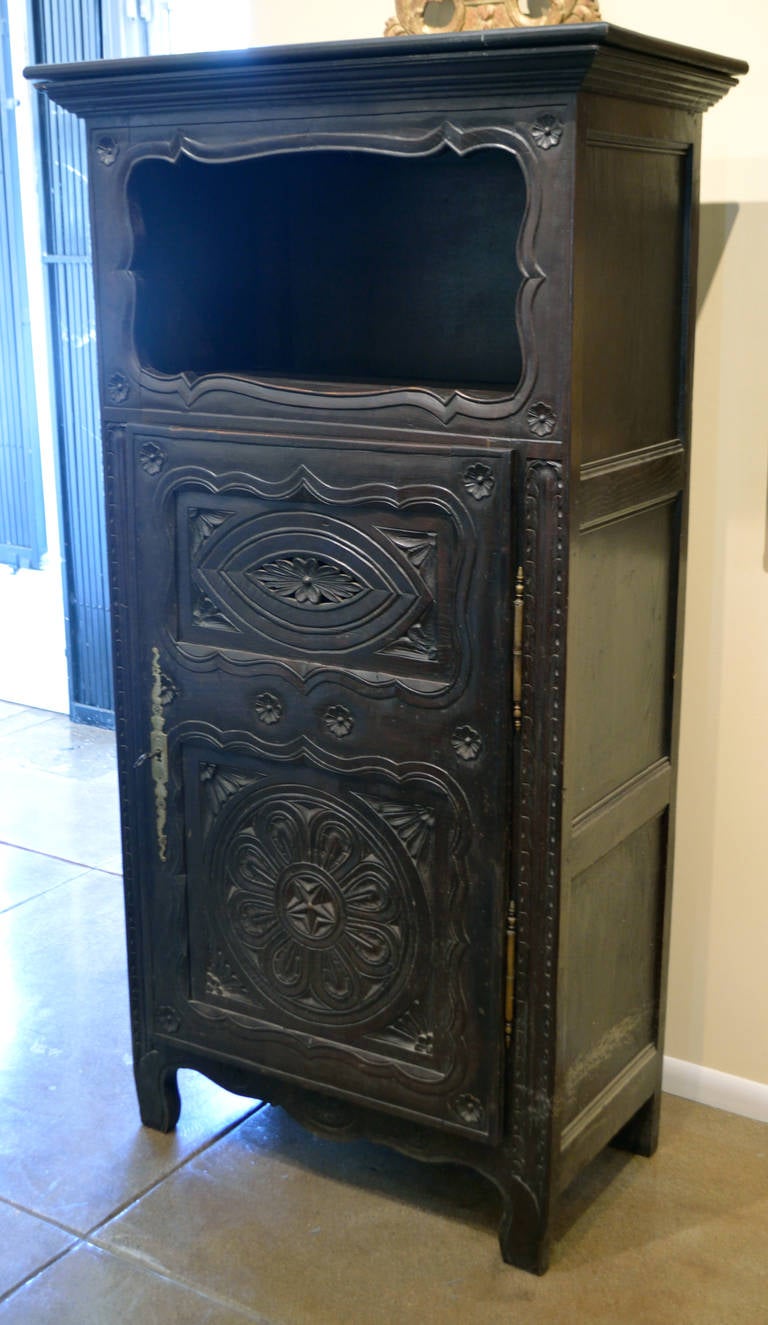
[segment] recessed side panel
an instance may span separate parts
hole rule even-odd
[[[628,138],[593,131],[588,137],[583,182],[583,223],[590,239],[583,256],[581,324],[578,346],[581,368],[583,461],[591,461],[665,442],[680,435],[685,293],[684,270],[686,256],[685,199],[689,167],[687,145]]]
[[[641,827],[571,881],[569,913],[569,946],[575,956],[565,971],[562,1009],[563,1125],[567,1125],[646,1048],[656,1043],[660,951],[666,860],[666,813]]]
[[[666,504],[608,523],[579,536],[571,576],[572,643],[569,655],[569,703],[580,716],[571,734],[569,787],[574,818],[670,753],[670,729],[677,545],[677,503]]]

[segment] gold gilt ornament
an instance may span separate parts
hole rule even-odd
[[[509,27],[535,27],[568,23],[599,21],[601,17],[598,0],[496,0],[492,3],[485,3],[481,0],[396,0],[396,17],[388,21],[384,34],[390,36],[411,34],[438,33],[495,29]]]

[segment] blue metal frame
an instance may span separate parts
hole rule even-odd
[[[27,296],[19,171],[8,22],[7,0],[0,0],[0,564],[38,569],[46,546],[44,506],[34,382],[34,366]]]
[[[39,100],[39,140],[44,187],[45,255],[51,305],[51,347],[57,420],[60,505],[64,561],[71,715],[78,721],[109,727],[114,724],[108,573],[107,569],[93,295],[88,214],[87,161],[84,128],[75,117],[41,96]],[[78,0],[63,5],[60,0],[31,0],[34,58],[41,63],[99,59],[102,55],[100,0]]]

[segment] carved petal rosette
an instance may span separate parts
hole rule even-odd
[[[294,788],[289,792],[261,792],[248,800],[233,824],[228,825],[218,845],[216,877],[220,879],[220,916],[222,927],[242,969],[264,995],[293,1016],[323,1024],[330,1018],[354,1024],[392,1007],[412,971],[416,942],[413,926],[408,924],[409,898],[419,885],[406,858],[399,860],[371,825],[323,794],[310,788]]]

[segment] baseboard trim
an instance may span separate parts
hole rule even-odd
[[[682,1060],[665,1056],[663,1063],[662,1089],[671,1094],[763,1122],[768,1122],[768,1085],[738,1077]]]

